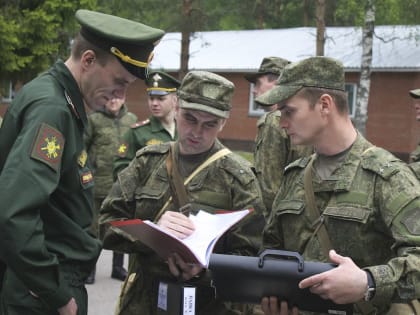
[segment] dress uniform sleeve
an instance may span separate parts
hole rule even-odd
[[[389,300],[396,302],[400,300],[412,300],[420,297],[419,293],[420,282],[420,183],[404,163],[401,162],[395,166],[389,165],[390,171],[385,168],[380,168],[386,178],[380,177],[376,185],[375,191],[375,196],[380,207],[381,215],[385,222],[389,227],[395,241],[393,245],[394,257],[383,265],[373,266],[367,268],[373,275],[376,285],[376,290],[375,295],[372,301],[375,304],[388,303]],[[389,177],[385,176],[388,172]]]
[[[43,223],[41,215],[43,205],[48,204],[50,195],[54,192],[60,179],[60,170],[62,153],[65,149],[65,135],[68,127],[67,123],[71,118],[70,113],[65,111],[65,107],[58,106],[45,108],[41,103],[31,107],[26,112],[22,122],[22,128],[9,153],[0,177],[0,198],[1,202],[0,221],[0,255],[10,269],[18,276],[28,289],[35,293],[46,303],[56,309],[66,304],[71,298],[69,289],[63,284],[59,270],[57,257],[48,250],[45,241]],[[41,130],[49,130],[54,134],[55,146],[50,153],[54,157],[54,162],[48,163],[42,158],[43,151],[35,152],[39,143],[37,139]],[[48,149],[40,147],[40,150]]]

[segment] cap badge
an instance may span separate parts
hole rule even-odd
[[[152,78],[154,82],[153,83],[153,87],[158,87],[159,85],[158,81],[162,80],[162,78],[157,72]]]

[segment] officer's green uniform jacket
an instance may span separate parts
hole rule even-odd
[[[148,146],[138,152],[136,157],[127,168],[119,173],[118,178],[109,195],[105,200],[101,210],[100,221],[101,235],[104,235],[104,244],[105,248],[137,254],[129,256],[134,258],[130,265],[130,273],[137,273],[128,277],[122,291],[119,305],[120,311],[116,314],[156,314],[158,293],[157,287],[159,279],[177,280],[170,273],[166,263],[148,248],[139,242],[134,242],[114,228],[109,228],[106,223],[113,220],[139,218],[143,220],[155,220],[158,213],[170,196],[170,192],[165,161],[167,157],[170,143]],[[248,162],[232,152],[212,163],[196,175],[186,187],[187,193],[194,213],[201,209],[211,212],[220,209],[238,210],[252,207],[256,210],[225,235],[215,248],[215,252],[224,253],[234,253],[246,255],[256,255],[264,222],[262,215],[263,205],[258,184]],[[219,300],[214,300],[214,292],[210,287],[210,279],[205,275],[198,280],[192,280],[191,284],[200,286],[196,295],[198,299],[197,314],[234,314],[228,312],[225,305]],[[224,148],[218,141],[214,144],[216,149]],[[168,206],[168,210],[177,211],[172,203]]]
[[[374,147],[359,134],[357,139],[348,153],[342,165],[335,170],[328,180],[321,181],[313,171],[313,183],[316,203],[325,220],[325,224],[334,249],[341,255],[351,257],[359,267],[368,269],[372,273],[376,286],[376,292],[371,302],[378,310],[377,314],[385,314],[390,303],[402,299],[407,301],[420,297],[420,184],[404,163],[383,149]],[[319,261],[329,261],[324,255],[318,237],[311,238],[314,228],[306,206],[303,179],[304,169],[310,158],[305,157],[287,166],[281,188],[275,199],[272,211],[263,234],[263,247],[268,248],[276,248],[299,252],[306,260]],[[356,309],[355,314],[360,314]]]
[[[53,314],[60,307],[68,303],[71,297],[72,287],[81,286],[99,256],[101,245],[99,241],[89,233],[92,217],[93,189],[93,180],[83,142],[83,133],[87,123],[87,118],[81,93],[75,80],[62,61],[58,61],[50,70],[23,87],[10,106],[4,118],[0,136],[0,258],[8,264],[2,293],[4,302],[15,305],[23,305],[28,309],[49,308],[44,314]],[[30,290],[40,298],[35,298],[28,292]]]
[[[159,120],[155,116],[151,116],[146,120],[135,124],[125,133],[118,149],[114,163],[114,170],[113,168],[114,179],[116,179],[119,172],[126,167],[127,167],[131,160],[136,156],[136,152],[147,145],[157,144],[177,140],[177,131],[173,138],[168,131],[163,126]]]
[[[130,126],[137,121],[136,115],[128,111],[126,106],[123,104],[117,116],[106,112],[94,112],[88,116],[89,125],[85,133],[85,142],[87,151],[94,170],[95,183],[94,190],[95,198],[105,198],[112,186],[113,182],[112,170],[115,153],[124,134],[128,131]]]
[[[282,180],[284,168],[290,163],[301,157],[310,155],[312,152],[311,148],[300,146],[292,146],[289,138],[285,130],[280,127],[280,120],[281,112],[277,110],[265,114],[258,120],[257,125],[258,130],[255,142],[254,157],[254,164],[257,176],[261,189],[265,206],[268,211],[270,210],[275,196],[280,186]]]

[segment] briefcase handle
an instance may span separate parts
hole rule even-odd
[[[264,261],[266,257],[272,257],[285,259],[294,259],[298,261],[298,271],[301,272],[304,270],[304,260],[302,256],[299,253],[290,251],[279,250],[265,249],[259,256],[259,260],[258,267],[262,269],[264,265]]]

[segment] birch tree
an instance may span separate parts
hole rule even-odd
[[[366,134],[366,124],[368,117],[368,106],[370,87],[370,81],[372,57],[373,36],[374,32],[375,14],[375,9],[374,0],[368,0],[365,15],[365,22],[362,34],[362,58],[360,79],[356,99],[356,108],[354,122],[356,128],[364,135]]]

